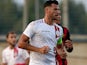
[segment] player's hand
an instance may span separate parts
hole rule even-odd
[[[65,43],[66,50],[69,52],[72,52],[73,48],[72,41],[70,40],[66,40]]]
[[[65,52],[61,52],[60,56],[62,59],[66,59],[67,55],[67,53]]]
[[[62,59],[66,59],[67,55],[67,53],[62,49],[57,49],[57,53],[59,54]]]
[[[71,40],[66,40],[65,42],[65,46],[69,48],[72,48],[73,47],[72,42]]]
[[[39,49],[39,53],[44,54],[48,53],[50,49],[48,46],[44,46]]]

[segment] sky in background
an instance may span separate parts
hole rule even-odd
[[[12,0],[16,3],[18,3],[16,4],[20,6],[23,5],[24,1],[25,0]]]
[[[87,12],[87,0],[74,0],[77,2],[75,3],[79,3],[82,2],[85,6]],[[20,6],[23,5],[24,1],[25,0],[12,0]],[[60,2],[64,0],[58,0]]]

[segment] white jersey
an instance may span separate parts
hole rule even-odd
[[[29,56],[29,55],[27,51],[23,49],[17,48],[19,47],[12,49],[9,48],[11,47],[7,47],[7,48],[3,50],[2,55],[2,63],[7,63],[7,65],[22,65],[20,64],[25,65],[25,60],[30,57]]]
[[[41,20],[37,20],[30,23],[27,27],[23,33],[24,34],[30,38],[30,44],[36,47],[39,47],[40,48],[44,46],[49,46],[51,50],[46,54],[41,54],[36,52],[30,51],[30,64],[28,65],[56,65],[55,56],[55,55],[54,51],[55,53],[54,48],[56,46],[57,40],[60,36],[61,35],[60,31],[56,32],[58,33],[58,38],[56,39],[55,29],[54,25],[49,25],[44,22],[44,19],[39,19]]]

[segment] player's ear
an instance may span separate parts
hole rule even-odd
[[[49,8],[50,7],[46,7],[44,8],[45,12],[48,12]]]

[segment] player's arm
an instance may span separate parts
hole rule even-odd
[[[66,53],[64,50],[63,44],[62,43],[62,39],[61,38],[61,42],[58,43],[61,43],[61,44],[57,44],[57,48],[56,46],[57,50],[57,54],[59,54],[62,59],[66,59],[67,54]]]
[[[67,51],[68,52],[72,52],[73,50],[73,45],[71,40],[66,40],[65,43],[65,47]]]
[[[28,37],[24,34],[22,34],[18,42],[18,47],[24,49],[31,51],[38,52],[44,54],[48,52],[49,48],[50,47],[46,46],[40,48],[33,46],[32,45],[27,43],[29,41],[29,37]]]
[[[7,65],[7,63],[3,63],[0,65]]]
[[[67,54],[64,50],[63,48],[57,48],[57,54],[61,56],[60,57],[63,59],[66,59]]]
[[[65,45],[67,52],[72,52],[73,51],[73,47],[72,40],[70,38],[70,34],[68,30],[67,35],[67,40],[65,41]]]
[[[27,43],[29,39],[29,37],[25,36],[27,35],[22,34],[18,42],[18,47],[21,48],[32,51],[38,52],[39,50],[39,48],[33,46]]]
[[[61,35],[59,39],[57,41],[57,52],[63,60],[64,59],[65,59],[67,55],[65,51],[64,52],[63,42],[63,38],[62,40],[63,34],[63,29],[61,27],[61,34],[60,32]]]

